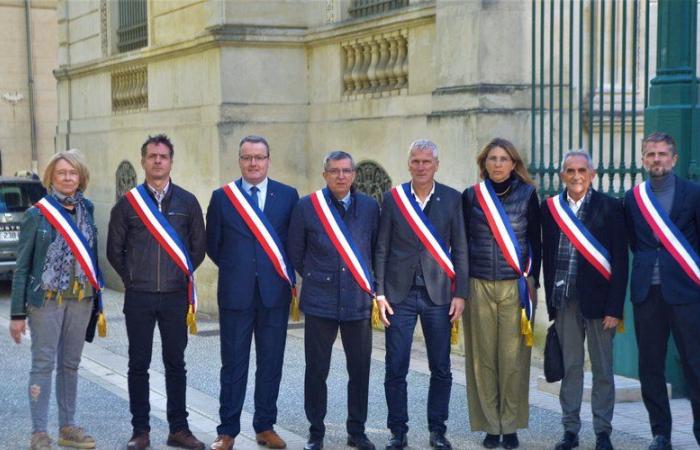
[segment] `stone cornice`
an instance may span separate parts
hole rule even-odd
[[[485,94],[511,94],[520,91],[531,89],[531,84],[499,84],[480,83],[476,84],[442,87],[435,89],[432,93],[433,96],[444,95],[463,94],[463,93],[480,95]]]
[[[31,9],[57,9],[57,0],[31,0]],[[25,8],[25,0],[0,0],[0,7],[8,6],[13,7],[18,7]]]

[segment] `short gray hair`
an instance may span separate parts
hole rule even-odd
[[[570,150],[565,153],[562,158],[560,166],[560,173],[563,173],[565,170],[566,163],[569,158],[576,157],[581,157],[585,159],[587,163],[588,168],[591,170],[595,170],[590,154],[584,149],[573,149],[575,150]]]
[[[346,159],[350,160],[353,172],[356,168],[356,166],[352,155],[344,151],[336,150],[330,152],[325,155],[323,162],[323,167],[324,171],[328,170],[330,161],[337,161]]]
[[[409,149],[408,153],[409,159],[414,151],[431,151],[432,155],[435,159],[438,159],[438,149],[437,145],[433,142],[429,140],[425,139],[420,139],[411,143]]]

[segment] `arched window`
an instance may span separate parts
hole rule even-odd
[[[381,203],[382,194],[387,191],[392,187],[392,182],[389,176],[382,166],[375,162],[371,161],[360,161],[356,167],[355,187],[361,192],[374,198]]]

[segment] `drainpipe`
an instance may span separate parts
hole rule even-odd
[[[34,87],[33,66],[32,43],[31,18],[31,7],[30,0],[25,0],[26,43],[27,53],[28,94],[30,118],[30,137],[31,145],[32,171],[37,174],[38,170],[38,163],[36,137],[36,123],[34,99]]]

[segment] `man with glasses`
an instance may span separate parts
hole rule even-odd
[[[239,148],[239,165],[242,177],[214,191],[207,212],[207,253],[219,269],[218,294],[222,367],[220,377],[220,424],[217,428],[218,436],[210,448],[214,450],[231,450],[240,429],[240,417],[245,397],[252,335],[255,335],[256,365],[253,426],[258,444],[272,448],[286,448],[286,443],[273,429],[277,414],[276,404],[281,377],[291,294],[294,283],[294,273],[283,252],[291,213],[299,198],[296,189],[267,178],[270,161],[269,145],[262,136],[246,136],[241,140]]]
[[[339,329],[345,352],[349,379],[348,391],[347,445],[363,450],[374,450],[375,446],[365,434],[372,339],[370,317],[374,285],[372,278],[372,253],[379,222],[379,206],[375,200],[354,190],[355,166],[351,155],[342,151],[334,151],[325,156],[323,176],[327,186],[302,199],[294,210],[290,224],[288,246],[290,259],[304,280],[301,296],[301,308],[305,315],[305,357],[306,363],[304,397],[304,408],[310,424],[310,436],[304,450],[319,450],[323,448],[325,431],[324,419],[327,411],[327,390],[326,381],[329,371],[332,348]]]

